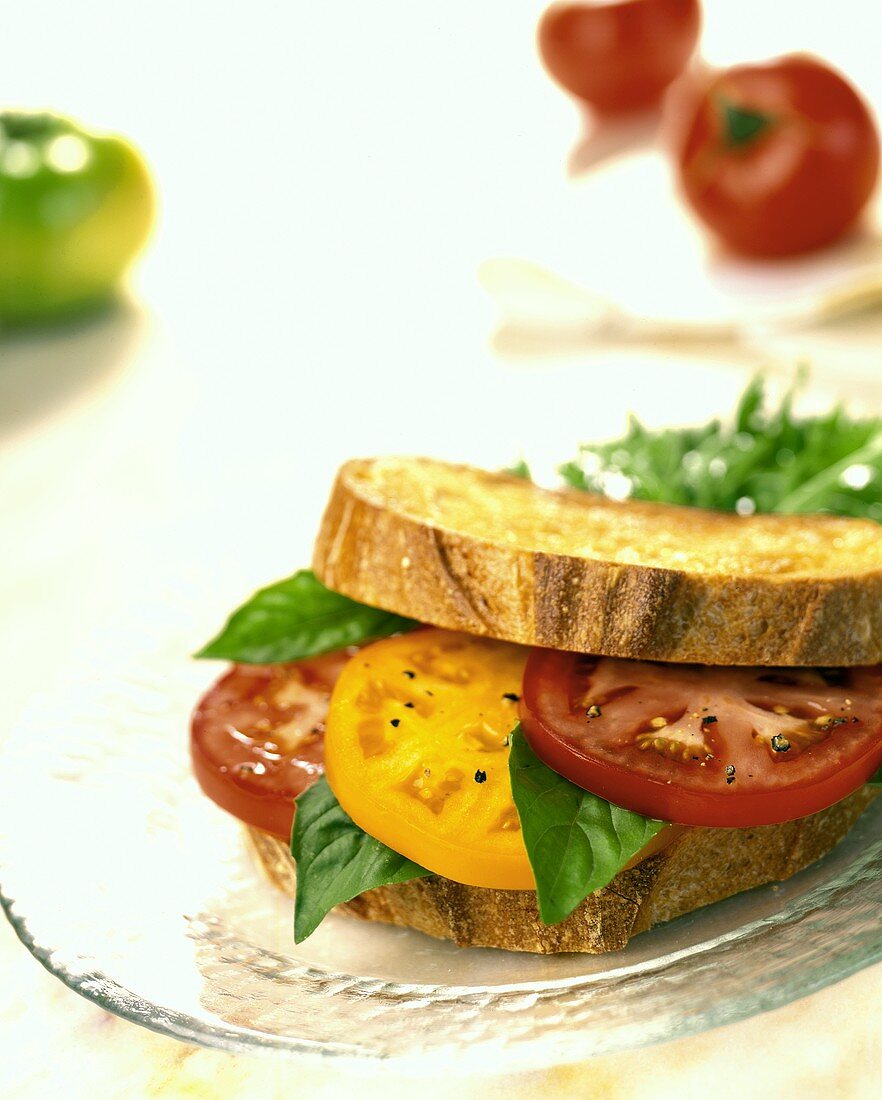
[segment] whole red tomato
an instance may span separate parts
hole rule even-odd
[[[684,195],[701,220],[730,247],[747,255],[773,257],[805,252],[832,242],[854,223],[873,191],[879,167],[879,139],[876,125],[864,101],[845,78],[817,58],[793,54],[764,64],[742,65],[718,73],[702,86],[679,95],[673,127],[678,175]]]
[[[544,13],[538,28],[538,44],[541,56],[551,75],[568,91],[604,112],[626,111],[650,105],[685,67],[696,45],[701,23],[700,0],[595,0],[581,3],[555,3]]]

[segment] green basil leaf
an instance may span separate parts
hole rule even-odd
[[[868,785],[876,787],[882,786],[882,767],[867,780],[865,785]]]
[[[221,633],[196,654],[196,658],[217,658],[250,664],[271,664],[298,660],[411,629],[415,625],[412,620],[363,604],[327,589],[310,570],[301,570],[289,578],[262,589],[231,615]]]
[[[527,852],[535,877],[541,920],[549,926],[564,920],[591,893],[607,885],[615,876],[666,824],[616,806],[580,788],[547,767],[534,753],[519,724],[511,734],[509,765],[512,789]]]
[[[405,882],[431,873],[371,837],[355,824],[338,803],[325,778],[321,778],[297,798],[290,850],[297,864],[297,878],[294,925],[296,942],[300,943],[312,934],[330,910],[366,891],[382,885]]]
[[[797,513],[824,512],[882,521],[882,418],[853,419],[839,406],[820,416],[798,417],[793,410],[795,389],[786,394],[777,408],[768,408],[762,380],[757,378],[748,386],[727,423],[715,419],[701,426],[649,430],[633,417],[624,436],[611,442],[581,446],[576,457],[558,469],[570,486],[598,493],[729,511]]]

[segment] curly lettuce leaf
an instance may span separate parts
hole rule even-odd
[[[574,458],[559,468],[569,486],[618,497],[695,506],[748,514],[755,512],[801,513],[824,512],[882,521],[882,418],[853,419],[839,406],[820,416],[798,416],[793,410],[795,390],[788,392],[777,409],[768,409],[763,381],[758,377],[746,389],[729,421],[712,420],[703,426],[650,430],[633,417],[624,436],[609,443],[582,445]]]

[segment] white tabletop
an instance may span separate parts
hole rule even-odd
[[[132,136],[154,167],[162,199],[159,226],[133,282],[132,305],[90,325],[0,343],[0,669],[0,739],[111,611],[119,612],[147,572],[207,577],[216,590],[193,621],[194,648],[244,594],[304,563],[333,471],[346,456],[382,452],[424,452],[498,467],[524,453],[545,476],[583,440],[617,433],[632,408],[654,425],[724,413],[753,371],[766,366],[779,387],[806,354],[815,362],[814,403],[841,396],[864,408],[882,405],[879,316],[868,315],[746,346],[724,343],[614,344],[565,339],[493,341],[494,309],[477,282],[479,264],[567,230],[574,203],[564,167],[581,125],[578,112],[544,77],[533,51],[537,2],[430,5],[155,4],[129,8],[103,0],[65,6],[34,0],[7,17],[2,94],[12,104],[54,107]],[[492,1085],[515,1097],[543,1090],[583,1096],[855,1096],[875,1094],[882,1071],[882,969],[876,968],[774,1013],[674,1044],[502,1083],[502,1066]],[[0,934],[0,1092],[18,1095],[289,1095],[292,1081],[315,1095],[335,1095],[352,1080],[331,1069],[197,1051],[106,1016],[42,972],[2,923]],[[744,0],[737,5],[708,4],[706,53],[720,63],[806,47],[835,60],[882,104],[878,51],[882,14],[864,0],[843,0],[837,7]],[[379,1073],[357,1083],[367,1096],[409,1091],[442,1096],[452,1088]]]

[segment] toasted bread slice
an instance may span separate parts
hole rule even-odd
[[[696,663],[825,666],[872,664],[882,661],[882,529],[870,521],[819,515],[769,515],[746,517],[679,506],[613,501],[580,492],[549,492],[519,478],[426,459],[385,458],[350,461],[341,468],[325,513],[314,556],[314,570],[326,585],[355,599],[434,625],[521,643],[620,657]]]
[[[505,891],[466,886],[438,876],[374,889],[339,907],[341,911],[366,919],[407,927],[466,946],[494,947],[540,953],[574,952],[599,953],[622,949],[631,937],[658,924],[756,886],[788,878],[828,852],[844,836],[878,792],[866,786],[839,803],[815,815],[785,824],[741,829],[691,828],[680,834],[667,847],[620,874],[606,887],[589,896],[564,922],[548,927],[540,921],[533,891]],[[252,846],[270,880],[292,897],[295,889],[295,867],[286,842],[248,826]]]

